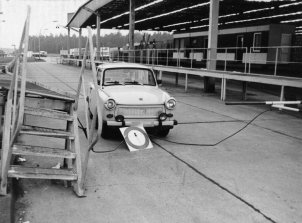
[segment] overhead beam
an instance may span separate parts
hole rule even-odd
[[[85,6],[82,7],[82,8],[87,11],[94,14],[94,15],[98,16],[98,13],[91,9]]]

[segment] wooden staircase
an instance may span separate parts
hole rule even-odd
[[[84,182],[86,174],[90,151],[97,142],[100,137],[102,128],[95,129],[96,117],[101,115],[102,106],[98,98],[97,102],[97,106],[93,112],[93,122],[89,124],[88,104],[84,99],[85,110],[86,132],[88,140],[88,148],[81,152],[78,130],[78,118],[77,113],[81,89],[83,89],[83,95],[86,99],[84,83],[84,73],[86,61],[89,51],[91,60],[93,74],[92,78],[96,89],[97,87],[97,78],[96,68],[94,60],[94,52],[91,27],[88,28],[88,36],[85,49],[77,91],[74,97],[58,91],[53,91],[42,85],[37,83],[30,83],[26,80],[27,68],[26,70],[27,58],[20,55],[27,55],[29,35],[28,37],[30,8],[28,8],[28,12],[21,39],[18,52],[15,58],[5,69],[12,75],[9,81],[4,82],[3,87],[7,90],[5,98],[5,110],[2,139],[0,170],[0,195],[7,195],[7,190],[8,178],[54,179],[67,181],[72,183],[75,193],[79,196],[84,196]],[[14,158],[19,156],[24,157],[28,157],[29,161],[18,165],[14,162]],[[60,165],[55,165],[50,161],[55,160]],[[102,126],[101,119],[98,119],[98,126]],[[0,108],[3,103],[0,96]],[[22,68],[19,62],[22,57]]]
[[[44,93],[40,86],[36,89],[26,89],[26,66],[27,60],[24,56],[22,63],[22,69],[20,69],[20,57],[24,42],[24,55],[27,55],[28,45],[28,41],[29,19],[30,9],[28,9],[28,15],[25,23],[17,57],[9,67],[9,70],[13,70],[10,85],[6,95],[5,111],[2,140],[1,156],[0,195],[7,195],[7,190],[8,178],[54,179],[67,181],[71,182],[75,192],[78,196],[84,196],[84,182],[81,157],[81,153],[78,130],[77,107],[78,102],[75,98],[47,89]],[[16,165],[15,158],[20,156],[30,160]]]
[[[78,196],[83,196],[84,192],[81,180],[82,169],[81,164],[80,146],[78,132],[78,125],[77,114],[73,111],[74,99],[66,100],[66,95],[63,99],[57,96],[57,100],[53,98],[49,99],[44,96],[39,98],[37,93],[34,98],[34,103],[31,103],[33,98],[25,96],[24,118],[20,130],[10,148],[12,155],[3,156],[2,160],[7,159],[6,165],[7,170],[7,174],[1,177],[1,187],[0,194],[6,194],[6,182],[5,177],[10,178],[54,179],[57,180],[71,181],[75,191]],[[35,167],[30,163],[25,162],[20,165],[14,165],[13,159],[20,156],[25,158],[29,157],[35,161]],[[52,143],[47,141],[47,138],[53,138],[61,141],[60,148],[49,147]],[[60,168],[52,168],[53,164],[47,167],[43,166],[43,163],[46,158],[48,162],[54,160],[60,164]],[[58,129],[48,124],[55,123],[55,126],[65,126],[65,129]],[[41,141],[40,145],[35,145],[37,141]],[[44,102],[48,99],[48,103]],[[64,110],[57,110],[64,108]],[[40,101],[42,103],[36,103]]]

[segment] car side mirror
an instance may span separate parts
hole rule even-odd
[[[160,79],[157,80],[158,85],[162,85],[162,80]]]

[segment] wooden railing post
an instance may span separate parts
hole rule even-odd
[[[92,123],[89,129],[88,138],[89,145],[88,150],[84,151],[87,153],[84,156],[82,177],[79,183],[79,188],[84,188],[84,183],[85,181],[89,156],[90,151],[97,142],[100,136],[102,129],[102,121],[101,117],[102,117],[100,106],[100,99],[101,98],[97,97],[97,105],[94,111],[92,111],[93,113],[93,118]],[[96,68],[94,59],[93,50],[92,32],[90,27],[88,27],[88,42],[90,53],[90,57],[93,76],[93,80],[95,91],[99,90],[98,89]],[[99,117],[98,120],[98,131],[96,136],[94,137],[95,133],[95,129],[97,117]],[[81,87],[78,87],[78,91],[79,89]],[[86,120],[88,122],[87,117]],[[87,50],[86,48],[85,53]]]

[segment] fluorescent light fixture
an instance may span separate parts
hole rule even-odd
[[[263,17],[250,19],[241,20],[226,22],[225,24],[239,23],[253,21],[265,19],[275,18],[280,17],[284,17],[294,15],[298,15],[302,14],[302,11],[298,12],[285,14],[281,14],[272,16],[270,16]],[[293,20],[281,21],[281,23],[286,23],[293,22],[302,21],[302,19],[295,19],[297,20]]]
[[[137,21],[134,23],[138,23],[153,19],[162,17],[173,14],[183,11],[194,8],[199,7],[201,7],[209,4],[209,2],[205,3],[198,4],[193,6],[180,9],[166,13],[164,13],[159,15],[144,19]]]
[[[139,11],[140,10],[148,7],[159,3],[164,1],[162,0],[157,0],[155,1],[150,3],[139,7],[135,9],[135,11]]]
[[[292,3],[281,5],[280,4],[279,8],[288,7],[296,5],[298,5],[302,4],[302,2],[294,2],[296,3]]]
[[[205,18],[200,20],[198,21],[205,21],[209,20],[209,18]]]
[[[165,28],[175,26],[187,24],[192,23],[190,22],[181,22],[183,23],[178,23],[164,26],[162,27]]]
[[[155,1],[150,3],[139,7],[134,10],[137,11],[138,11],[151,6],[159,3],[163,1],[164,0],[157,0]],[[113,20],[115,19],[123,16],[129,14],[129,11],[126,12],[121,14],[108,19],[101,22],[101,24],[102,24],[108,21]]]
[[[246,14],[256,12],[270,10],[274,9],[274,7],[272,7],[268,8],[256,9],[243,12],[243,14]]]
[[[239,15],[239,13],[232,13],[234,14],[230,14],[219,16],[219,18],[223,18],[228,17]]]
[[[193,6],[187,7],[190,9],[204,6],[210,4],[210,2],[205,2],[207,3],[201,3]]]
[[[190,27],[190,29],[195,29],[207,27],[210,25],[201,25],[203,26],[198,26]]]
[[[181,9],[180,9],[170,12],[162,14],[155,16],[140,20],[139,20],[134,23],[138,23],[149,20],[162,17],[173,14],[186,10],[187,10],[187,8],[183,8]]]
[[[288,20],[282,21],[279,23],[291,23],[298,22],[302,21],[302,19],[297,19],[293,20]]]

